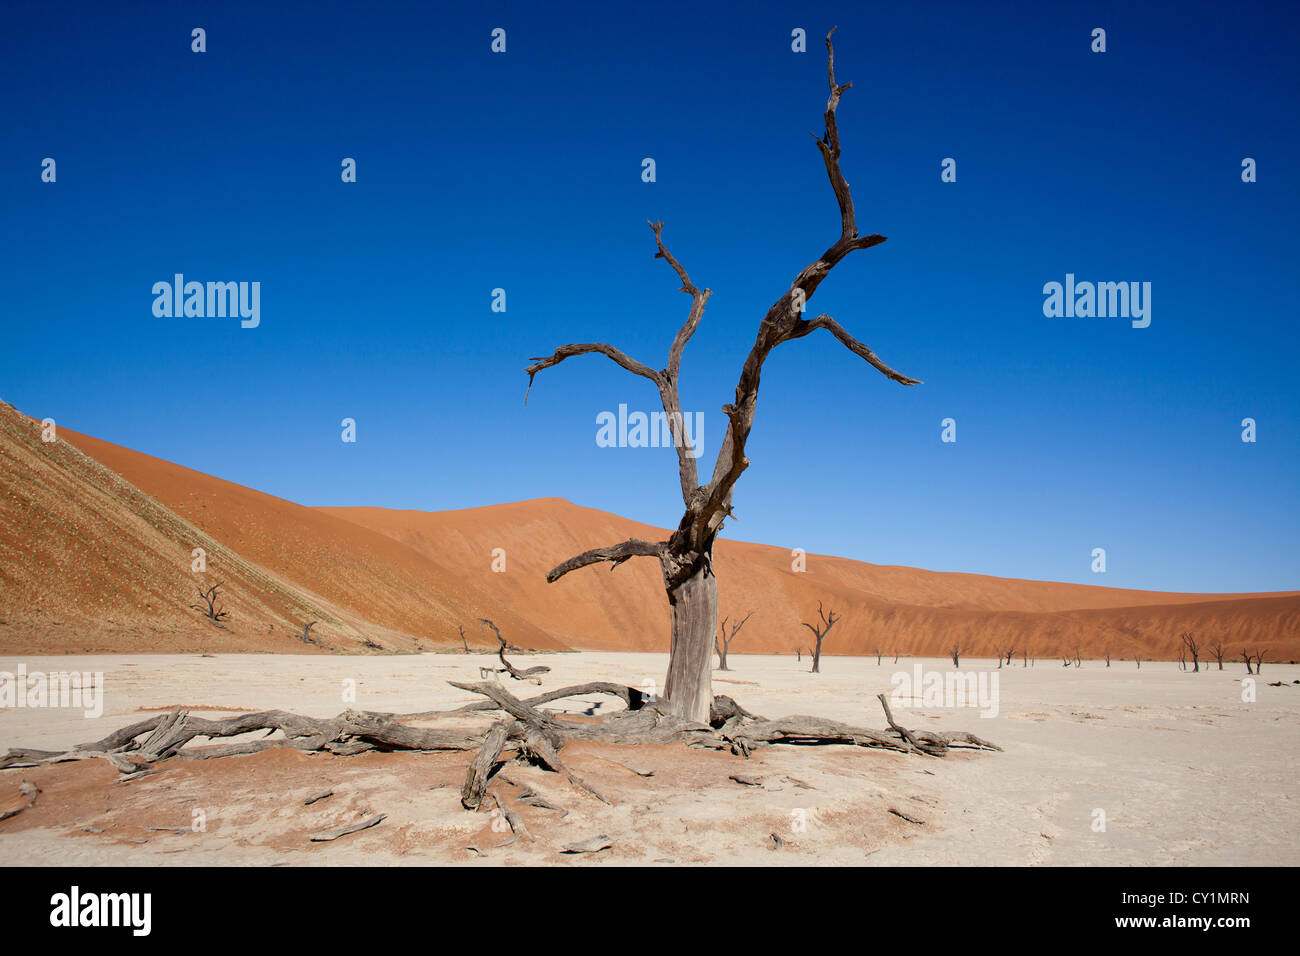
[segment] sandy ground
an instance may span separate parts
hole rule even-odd
[[[1005,753],[958,751],[942,760],[844,747],[772,747],[749,759],[673,746],[630,748],[574,743],[563,750],[570,767],[614,800],[610,808],[542,770],[510,764],[504,772],[517,784],[534,786],[569,813],[520,806],[534,839],[502,848],[490,813],[470,814],[458,805],[468,754],[369,754],[349,758],[281,751],[209,761],[170,761],[163,772],[126,783],[102,760],[0,772],[0,812],[16,803],[19,783],[30,779],[42,789],[36,805],[0,824],[0,864],[137,865],[538,864],[582,865],[675,864],[1300,865],[1300,810],[1296,756],[1300,732],[1300,666],[1266,665],[1254,702],[1242,702],[1243,664],[1191,675],[1171,663],[1085,662],[1079,670],[1042,660],[999,671],[999,714],[986,719],[975,709],[898,708],[899,722],[918,728],[966,729],[1005,747]],[[87,720],[79,710],[0,708],[0,745],[65,749],[179,703],[211,717],[274,707],[322,717],[342,712],[344,681],[357,681],[357,709],[402,712],[457,706],[471,698],[445,681],[474,679],[483,656],[314,657],[262,655],[0,658],[0,669],[103,671],[104,716]],[[715,690],[768,717],[804,712],[876,728],[885,725],[874,694],[890,690],[892,673],[912,670],[915,660],[830,657],[817,676],[792,658],[732,654],[732,672],[715,673]],[[551,665],[543,690],[599,678],[641,687],[663,678],[667,655],[601,652],[520,659]],[[380,813],[388,818],[377,827],[326,844],[308,837]],[[597,854],[562,855],[561,846],[607,835],[613,847]],[[729,779],[736,772],[760,779],[761,786],[743,786]],[[327,788],[335,794],[306,808],[304,799]],[[642,777],[603,757],[612,757],[654,774]],[[561,703],[575,713],[606,700]],[[963,661],[963,670],[991,670],[989,661]],[[926,660],[925,669],[947,671],[948,661]],[[519,697],[536,690],[515,684]]]

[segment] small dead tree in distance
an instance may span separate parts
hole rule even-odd
[[[812,650],[813,664],[810,673],[820,673],[819,665],[823,641],[835,623],[842,619],[842,615],[837,617],[832,608],[828,614],[823,611],[822,602],[819,600],[818,612],[820,620],[816,625],[801,621],[802,626],[808,628],[815,636],[815,646]]]
[[[520,670],[515,667],[506,659],[504,655],[508,645],[497,626],[489,619],[479,619],[481,630],[485,625],[493,631],[499,643],[498,654],[502,667],[498,672],[506,673],[515,680],[532,680],[538,683],[540,675],[550,673],[551,667],[540,665]]]
[[[715,640],[715,648],[719,657],[719,670],[728,671],[728,654],[730,645],[742,627],[754,612],[751,610],[744,618],[732,624],[729,637],[727,633],[728,618],[724,618],[721,624],[721,632]]]
[[[1262,663],[1267,650],[1259,650],[1257,649],[1254,656],[1255,658],[1255,671],[1256,675],[1262,674]]]
[[[1214,657],[1218,666],[1218,670],[1223,671],[1223,661],[1226,651],[1222,641],[1216,639],[1209,647],[1210,652]]]
[[[1180,638],[1187,653],[1191,654],[1193,665],[1193,673],[1199,673],[1199,656],[1200,646],[1192,632],[1185,632],[1181,634]]]
[[[194,604],[189,606],[192,608],[198,610],[215,626],[224,627],[223,620],[228,616],[228,612],[223,607],[218,607],[219,588],[223,585],[219,582],[210,587],[205,591],[202,587],[195,586],[204,605]]]
[[[736,482],[750,464],[745,447],[754,423],[762,365],[776,347],[822,329],[891,380],[908,387],[921,382],[891,368],[826,313],[805,319],[805,305],[832,269],[851,253],[884,243],[884,235],[859,235],[851,192],[840,166],[841,147],[836,115],[841,96],[852,84],[836,84],[831,30],[826,39],[829,89],[822,137],[815,137],[840,214],[841,233],[825,252],[795,275],[787,290],[778,296],[758,325],[757,337],[742,366],[732,402],[721,407],[729,422],[710,478],[701,484],[695,454],[685,434],[678,384],[683,351],[701,323],[711,290],[698,288],[664,244],[662,222],[650,222],[658,253],[681,281],[681,290],[692,298],[689,314],[672,341],[666,367],[656,370],[606,343],[582,343],[560,346],[549,356],[535,358],[527,368],[530,389],[537,374],[574,356],[598,353],[656,386],[677,452],[679,479],[684,514],[668,540],[657,542],[633,539],[583,552],[554,567],[546,576],[552,584],[573,570],[607,561],[614,567],[634,557],[657,557],[671,613],[670,659],[662,697],[674,715],[706,722],[712,698],[711,662],[719,603],[712,551],[725,520],[734,517],[732,506]]]

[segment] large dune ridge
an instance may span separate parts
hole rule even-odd
[[[368,640],[392,651],[457,647],[462,625],[471,645],[485,646],[476,618],[492,618],[512,644],[538,649],[663,651],[668,643],[668,607],[656,561],[644,559],[583,569],[549,585],[544,573],[573,554],[633,537],[661,540],[667,531],[553,497],[439,513],[363,507],[307,507],[60,427],[56,443],[41,442],[40,423],[0,405],[0,648],[10,652],[315,651],[295,638],[305,620],[320,621],[314,633],[332,650],[369,652]],[[1060,654],[1173,659],[1184,631],[1196,632],[1204,646],[1221,639],[1232,657],[1262,649],[1270,660],[1300,659],[1300,592],[1249,594],[1179,594],[922,570],[809,554],[803,571],[796,571],[788,548],[721,539],[716,554],[722,617],[753,614],[733,645],[732,653],[794,653],[812,637],[800,624],[815,619],[819,600],[842,616],[823,647],[826,654],[944,655],[954,645],[970,658],[1012,648],[1042,660]],[[195,584],[222,580],[231,617],[226,629],[213,628],[192,609]],[[209,573],[197,576],[189,567],[194,546],[207,550]]]
[[[1086,657],[1175,658],[1185,630],[1199,634],[1203,646],[1219,638],[1234,658],[1244,649],[1269,651],[1275,660],[1300,657],[1300,593],[1192,594],[1132,590],[882,566],[836,557],[807,554],[804,571],[794,571],[791,549],[720,539],[715,552],[722,618],[754,612],[731,647],[734,653],[793,653],[812,637],[800,622],[816,620],[818,600],[842,616],[825,642],[825,653],[941,656],[956,644],[967,656],[992,656],[997,648],[1025,650],[1041,659],[1077,651]],[[507,603],[574,648],[649,651],[665,649],[669,609],[655,560],[634,558],[611,572],[607,564],[572,572],[554,584],[546,584],[545,572],[572,555],[631,537],[663,541],[668,531],[552,498],[457,511],[427,512],[360,507],[319,509],[385,533],[415,549],[463,568],[466,578],[499,589]],[[491,570],[492,549],[505,550],[506,572]]]
[[[519,645],[559,649],[557,641],[445,568],[388,537],[315,510],[59,427],[55,443],[41,441],[41,424],[0,405],[0,648],[28,653],[163,650],[301,652],[316,649],[296,639],[306,621],[319,621],[312,634],[335,650],[373,650],[365,641],[398,651],[444,643],[463,624],[472,643],[482,643],[474,617],[497,619]],[[219,582],[230,617],[225,628],[214,627],[188,606],[199,600],[195,587]],[[197,546],[206,551],[207,573],[194,573],[191,554]]]

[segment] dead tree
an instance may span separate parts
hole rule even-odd
[[[893,664],[897,664],[899,659],[899,653],[896,651],[894,654]]]
[[[677,453],[683,515],[668,540],[655,542],[633,539],[583,552],[554,567],[546,576],[552,584],[573,570],[608,561],[614,568],[635,556],[658,559],[671,614],[670,658],[663,696],[674,714],[697,721],[706,720],[711,699],[711,660],[718,615],[717,585],[713,561],[714,543],[727,518],[733,518],[733,496],[737,481],[750,464],[745,448],[755,419],[762,365],[776,347],[822,329],[893,382],[908,386],[921,383],[891,368],[828,314],[805,318],[805,305],[832,269],[851,253],[884,243],[884,235],[859,235],[852,195],[840,167],[841,144],[835,115],[842,95],[852,84],[836,84],[831,29],[826,38],[829,92],[824,115],[824,133],[816,140],[840,214],[842,232],[827,250],[797,273],[759,321],[756,338],[742,366],[732,402],[721,407],[729,422],[711,475],[701,483],[695,453],[685,433],[678,384],[683,351],[700,324],[712,290],[698,288],[663,242],[663,223],[651,221],[657,252],[681,281],[681,289],[692,299],[688,315],[672,341],[666,366],[656,370],[606,343],[565,344],[527,367],[530,389],[537,374],[576,355],[599,354],[652,383],[658,392]]]
[[[1029,660],[1028,656],[1027,647],[1022,650],[1022,666],[1026,667],[1029,666]]]
[[[1076,668],[1081,667],[1080,649],[1076,646],[1074,653],[1074,665]]]
[[[1180,646],[1178,659],[1180,671],[1186,669],[1186,646]]]
[[[882,660],[882,651],[877,647],[876,653],[878,666],[881,666]]]
[[[1014,648],[1010,647],[1007,652],[1006,657],[1006,663],[1008,667],[1011,666],[1012,657],[1014,653]]]
[[[218,593],[221,583],[217,583],[205,590],[196,586],[199,596],[204,603],[190,605],[191,608],[198,610],[215,626],[224,627],[223,620],[228,616],[228,612],[222,607],[217,607]]]
[[[1252,665],[1252,658],[1249,652],[1243,649],[1242,654],[1243,661],[1247,668],[1248,675],[1253,674]]]
[[[493,631],[499,643],[498,654],[502,667],[496,670],[497,673],[506,673],[515,680],[530,680],[540,684],[539,676],[550,672],[550,667],[540,665],[520,670],[514,667],[504,656],[508,645],[497,626],[489,619],[478,619],[482,628],[484,624]],[[481,675],[484,669],[480,668]]]
[[[1003,653],[999,645],[994,645],[995,652],[995,656],[997,660],[997,669],[1002,669],[1003,665]]]
[[[724,618],[721,624],[721,632],[715,640],[715,648],[719,657],[719,670],[728,671],[728,654],[730,645],[739,631],[754,612],[752,610],[742,619],[732,625],[729,636],[727,632],[727,624],[729,619]]]
[[[1105,652],[1105,657],[1106,667],[1110,669],[1111,663],[1111,653],[1108,647]]]
[[[467,655],[471,653],[471,652],[468,646],[463,626],[458,625],[458,630],[461,641],[462,639],[463,651]]]
[[[815,636],[815,647],[811,650],[812,656],[812,664],[811,673],[819,673],[820,656],[823,642],[832,626],[843,618],[836,616],[834,611],[830,609],[829,614],[823,611],[822,604],[820,600],[818,610],[820,621],[813,624],[802,622],[802,626],[809,629]]]
[[[302,633],[299,637],[300,641],[310,644],[315,644],[314,639],[310,637],[310,630],[316,625],[317,621],[312,621],[304,624]]]
[[[1221,640],[1215,640],[1209,647],[1210,652],[1214,657],[1218,666],[1218,670],[1223,671],[1223,659],[1226,652],[1223,644]]]
[[[948,651],[948,655],[951,659],[955,668],[959,668],[960,664],[960,660],[961,648],[959,644],[954,644]]]
[[[1193,673],[1199,673],[1199,653],[1200,647],[1198,642],[1192,632],[1184,632],[1181,636],[1181,640],[1187,653],[1191,654],[1193,665]],[[1184,668],[1185,666],[1185,657],[1184,659]]]
[[[1256,675],[1262,674],[1262,666],[1264,655],[1266,654],[1266,650],[1257,650],[1255,654],[1255,671]]]
[[[371,752],[473,752],[459,798],[463,808],[475,810],[502,804],[494,785],[519,786],[498,771],[510,759],[529,762],[568,780],[574,791],[605,804],[612,803],[598,788],[577,775],[559,755],[567,742],[578,740],[609,744],[677,744],[749,758],[756,749],[783,744],[850,745],[883,749],[922,758],[943,757],[956,747],[1000,752],[999,746],[969,733],[906,729],[893,719],[885,693],[878,695],[889,727],[880,731],[802,715],[769,719],[750,713],[725,695],[713,699],[707,724],[681,719],[633,687],[597,682],[567,687],[522,701],[493,681],[474,684],[452,682],[452,686],[487,698],[453,711],[400,715],[347,710],[334,718],[314,718],[281,711],[263,711],[210,721],[179,706],[124,727],[97,741],[58,751],[11,747],[0,759],[0,770],[39,767],[63,762],[105,760],[125,782],[166,769],[167,762],[215,759],[279,749],[349,756]],[[546,702],[603,693],[620,698],[627,708],[595,721],[574,722],[541,708]],[[504,715],[487,729],[471,730],[462,725],[466,714],[495,710]],[[518,802],[552,811],[562,809],[529,788]],[[528,832],[521,815],[501,808],[516,836]],[[450,727],[414,727],[399,720],[425,720],[450,717]],[[242,742],[194,747],[186,745],[200,737],[214,741],[243,736]],[[265,731],[257,740],[247,736]]]

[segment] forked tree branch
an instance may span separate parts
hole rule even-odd
[[[760,326],[756,341],[743,366],[736,390],[735,401],[722,407],[730,422],[695,526],[696,535],[713,535],[730,512],[732,491],[736,481],[750,463],[744,450],[754,419],[762,365],[773,348],[783,342],[802,337],[820,327],[831,331],[843,344],[893,380],[908,386],[920,381],[899,373],[880,360],[874,352],[825,315],[809,321],[802,318],[803,307],[832,268],[851,252],[881,244],[886,238],[880,235],[858,236],[852,192],[839,166],[841,150],[836,114],[841,96],[852,84],[837,85],[834,77],[833,28],[827,35],[829,96],[825,113],[825,134],[817,140],[841,214],[842,235],[819,259],[805,267],[795,278],[789,290],[770,307]]]
[[[588,343],[561,346],[551,357],[532,357],[535,364],[526,368],[529,375],[529,384],[525,397],[525,404],[536,374],[575,355],[593,353],[604,354],[628,371],[646,378],[656,384],[677,455],[683,503],[689,506],[698,485],[698,469],[695,458],[696,453],[686,434],[677,381],[684,348],[700,325],[711,290],[696,287],[679,261],[669,251],[662,240],[663,222],[647,221],[655,236],[657,251],[654,257],[664,259],[682,281],[682,291],[692,296],[692,305],[687,318],[675,337],[670,349],[668,365],[664,370],[653,370],[608,344]]]
[[[841,144],[836,115],[842,94],[853,85],[836,83],[832,30],[826,35],[828,93],[822,136],[815,136],[841,216],[841,235],[822,255],[799,272],[785,293],[772,304],[759,325],[757,337],[742,367],[733,402],[722,407],[729,422],[708,485],[700,486],[696,462],[685,440],[678,391],[678,375],[683,350],[699,326],[711,290],[698,288],[662,241],[662,222],[649,222],[656,239],[656,258],[663,258],[682,281],[682,290],[693,298],[690,313],[673,340],[666,369],[654,371],[606,345],[569,345],[528,367],[530,388],[536,373],[578,353],[602,352],[626,369],[655,382],[674,433],[685,514],[669,541],[659,544],[636,542],[586,552],[551,570],[547,581],[554,581],[572,569],[608,560],[616,565],[632,556],[658,554],[665,560],[665,581],[688,577],[711,554],[713,540],[725,519],[732,516],[732,494],[736,481],[750,463],[744,452],[755,415],[762,366],[772,349],[782,343],[805,336],[818,329],[826,329],[846,347],[895,382],[908,386],[921,382],[892,368],[827,314],[804,319],[805,304],[832,269],[850,253],[884,243],[884,235],[858,236],[852,192],[840,166]]]

